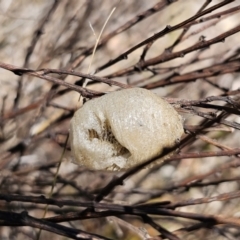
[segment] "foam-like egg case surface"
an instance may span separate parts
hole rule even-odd
[[[98,98],[89,101],[76,111],[71,121],[70,130],[71,151],[73,156],[74,162],[90,169],[101,170],[125,170],[137,164],[160,154],[165,147],[171,147],[181,138],[183,131],[182,118],[171,105],[150,91],[145,89],[137,88],[131,88],[110,93]]]

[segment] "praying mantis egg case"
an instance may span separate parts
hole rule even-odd
[[[181,117],[171,105],[150,91],[145,89],[137,88],[132,88],[110,93],[98,98],[86,102],[80,109],[76,111],[71,121],[70,128],[70,135],[71,149],[74,162],[89,169],[114,171],[119,170],[125,170],[137,164],[159,155],[164,148],[174,146],[176,142],[180,139],[184,131]]]

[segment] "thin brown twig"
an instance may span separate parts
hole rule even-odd
[[[97,69],[97,72],[102,70],[113,65],[114,64],[124,59],[126,59],[129,54],[141,47],[163,36],[180,28],[202,16],[206,15],[206,14],[211,12],[217,9],[230,3],[236,1],[234,0],[225,0],[203,11],[198,13],[186,20],[180,23],[173,26],[167,26],[166,28],[150,37],[136,45],[120,55],[116,58],[110,61]],[[142,67],[143,69],[143,65],[138,67]],[[145,67],[147,67],[146,64]]]
[[[23,67],[24,68],[26,68],[27,67],[31,56],[34,50],[36,45],[44,31],[44,29],[49,20],[53,14],[56,10],[60,2],[59,0],[55,0],[54,2],[47,13],[43,18],[39,24],[39,25],[36,30],[35,30],[30,44],[28,48],[27,47],[27,52],[25,56]],[[17,108],[21,96],[22,86],[22,75],[18,81],[17,94],[16,96],[14,106],[15,104],[15,108]]]
[[[93,81],[105,83],[111,86],[114,85],[123,88],[129,88],[132,86],[115,81],[111,80],[107,78],[97,76],[89,74],[86,74],[79,72],[71,70],[55,69],[39,69],[41,70],[37,70],[37,72],[39,71],[43,71],[43,75],[46,75],[50,73],[65,74],[69,75],[76,76],[89,79]]]
[[[145,11],[142,12],[115,30],[103,37],[100,41],[97,47],[97,49],[98,49],[105,45],[110,39],[119,34],[127,30],[135,25],[140,22],[158,12],[165,9],[168,6],[174,2],[179,1],[177,0],[170,1],[166,0],[162,0],[164,1],[160,1],[150,8]],[[71,64],[71,69],[74,69],[80,65],[85,58],[91,54],[95,46],[91,46],[91,47],[83,51],[80,56],[76,57]]]
[[[73,239],[89,239],[93,240],[97,239],[106,240],[109,239],[95,234],[90,234],[87,232],[80,230],[63,226],[58,224],[29,216],[27,212],[17,213],[10,212],[0,211],[0,219],[3,223],[4,221],[5,226],[29,226],[47,231],[61,235]]]
[[[110,78],[117,77],[121,76],[125,74],[130,74],[136,71],[137,70],[143,70],[148,67],[154,65],[166,62],[177,58],[181,58],[185,56],[186,54],[202,49],[208,48],[212,45],[221,42],[225,41],[226,38],[240,31],[240,25],[238,25],[230,30],[223,33],[209,40],[201,41],[189,47],[177,52],[171,53],[164,52],[164,53],[156,57],[140,62],[137,63],[137,64],[111,74],[106,77]],[[225,73],[236,71],[233,65],[233,68],[227,69],[229,68],[225,68]],[[203,75],[200,77],[206,77],[213,76],[215,75],[208,73],[209,74],[204,73],[207,75]],[[151,87],[157,87],[161,86],[164,82],[158,85],[151,85]],[[168,80],[169,84],[173,84],[171,78],[171,81]],[[175,76],[177,79],[182,77]],[[150,86],[146,85],[145,87],[150,88]],[[183,81],[179,80],[178,80],[179,83]],[[200,72],[199,75],[201,75]],[[195,78],[197,77],[196,75]]]
[[[90,98],[103,95],[103,93],[102,93],[84,88],[68,83],[57,78],[52,77],[50,76],[46,76],[44,75],[44,71],[35,71],[30,69],[24,68],[19,68],[15,66],[10,64],[0,63],[0,68],[2,68],[10,71],[17,75],[21,75],[24,74],[40,78],[56,84],[64,86],[68,88],[77,92],[81,93],[82,96]]]

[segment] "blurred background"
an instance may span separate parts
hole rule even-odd
[[[142,169],[125,180],[123,185],[115,187],[102,201],[106,206],[99,209],[99,216],[84,216],[73,221],[64,219],[58,223],[70,228],[84,231],[89,234],[89,239],[94,239],[92,234],[102,235],[98,239],[239,239],[240,234],[239,211],[239,153],[239,92],[240,84],[239,33],[240,5],[238,1],[198,1],[190,0],[166,1],[72,0],[53,1],[1,0],[0,5],[0,147],[0,210],[9,213],[20,213],[25,211],[34,218],[45,218],[47,227],[49,217],[62,216],[70,212],[77,213],[84,210],[86,206],[73,205],[77,202],[91,202],[114,177],[121,176],[121,172],[92,171],[71,163],[71,150],[67,138],[70,120],[74,113],[83,104],[79,99],[80,93],[53,81],[46,81],[46,76],[51,76],[62,81],[84,88],[85,78],[61,73],[63,69],[107,78],[118,82],[126,86],[147,88],[171,103],[184,118],[185,136],[193,135],[192,140],[180,148],[170,160],[151,169]],[[0,214],[0,239],[71,239],[70,235],[61,236],[52,230],[44,231],[39,235],[40,226],[7,219]],[[137,206],[152,203],[165,201],[166,209],[173,209],[174,213],[140,216],[126,212],[121,215],[114,213],[104,216],[100,214],[104,210],[111,210],[111,204]],[[94,97],[112,91],[120,90],[119,85],[103,83],[99,77],[100,81],[90,80],[86,87]],[[47,213],[44,215],[46,204],[39,204],[33,197],[41,196],[64,200],[70,200],[71,204],[60,207],[56,204],[49,205]],[[206,122],[215,119],[217,120],[202,132],[195,134]],[[58,69],[60,74],[45,72],[41,69]],[[100,40],[93,58],[92,56],[94,46],[99,36]],[[178,216],[179,212],[192,213],[188,216]],[[101,36],[100,33],[108,17],[110,17]],[[140,47],[131,48],[146,40]],[[29,196],[25,200],[15,196]],[[31,75],[35,70],[42,70],[36,72],[38,76]],[[15,67],[4,66],[9,63]],[[154,35],[156,39],[147,39]],[[129,54],[120,55],[130,50]]]

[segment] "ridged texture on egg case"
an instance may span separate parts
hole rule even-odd
[[[71,121],[70,130],[71,151],[73,156],[74,162],[90,169],[101,170],[123,170],[156,156],[160,154],[165,147],[172,147],[181,137],[183,133],[182,118],[171,105],[148,90],[137,88],[132,88],[124,90],[113,92],[87,102],[80,109],[76,111]]]

